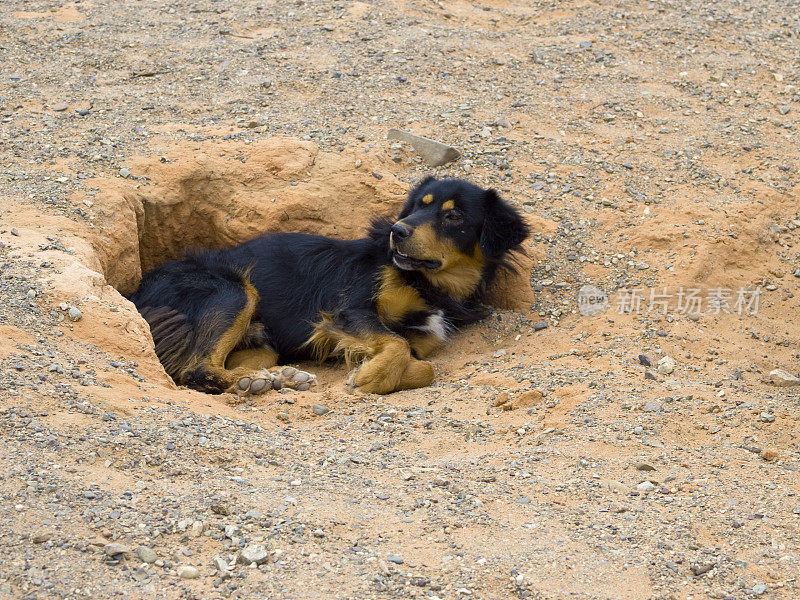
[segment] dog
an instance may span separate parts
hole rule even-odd
[[[493,191],[462,180],[426,178],[412,189],[396,222],[382,217],[373,221],[364,239],[343,240],[298,233],[268,233],[230,249],[193,252],[181,260],[170,261],[145,274],[137,291],[130,298],[149,325],[157,354],[167,373],[180,385],[208,393],[259,394],[284,387],[305,391],[318,384],[315,375],[283,364],[314,359],[321,361],[333,356],[343,356],[350,370],[346,387],[366,393],[383,394],[430,385],[434,379],[434,366],[426,359],[460,327],[486,317],[489,288],[500,269],[513,269],[513,258],[530,232],[520,213]]]

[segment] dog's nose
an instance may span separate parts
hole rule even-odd
[[[407,238],[411,235],[412,231],[410,228],[403,224],[399,223],[395,223],[391,228],[391,234],[395,241],[401,241]]]

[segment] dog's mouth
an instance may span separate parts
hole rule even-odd
[[[392,261],[397,267],[403,270],[418,270],[423,269],[434,270],[440,268],[442,265],[441,261],[433,260],[427,260],[414,258],[403,253],[396,249],[392,249]]]

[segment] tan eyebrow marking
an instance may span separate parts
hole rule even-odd
[[[425,204],[429,204],[433,202],[434,199],[432,194],[427,194],[422,198],[422,202]]]
[[[442,210],[450,210],[455,208],[455,204],[453,199],[447,201],[442,204]]]

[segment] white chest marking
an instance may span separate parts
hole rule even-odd
[[[436,313],[432,314],[428,317],[424,326],[419,327],[419,329],[426,332],[434,335],[443,341],[447,339],[447,326],[441,310]]]

